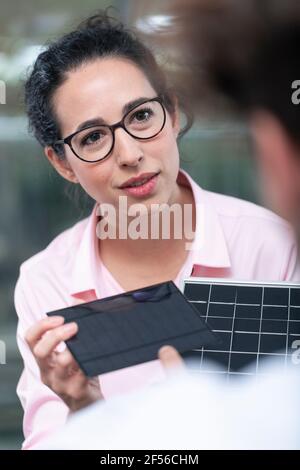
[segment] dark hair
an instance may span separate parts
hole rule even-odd
[[[190,52],[190,60],[194,65],[191,81],[191,90],[201,104],[208,97],[208,104],[215,103],[225,104],[247,113],[260,108],[269,111],[278,118],[293,141],[299,145],[300,141],[300,105],[295,105],[292,101],[292,82],[300,78],[300,0],[187,0],[183,3],[178,3],[176,11],[177,20],[182,27],[181,38]]]
[[[62,138],[51,100],[55,91],[66,79],[66,73],[77,68],[84,63],[100,57],[115,56],[129,59],[139,67],[146,75],[157,94],[161,96],[166,109],[172,114],[175,110],[175,103],[174,90],[168,87],[165,75],[157,63],[153,54],[138,38],[133,32],[126,29],[122,23],[111,17],[105,12],[100,12],[90,17],[80,24],[77,29],[65,35],[53,42],[38,56],[31,73],[25,85],[25,99],[27,112],[29,120],[29,128],[42,146],[52,146],[59,156],[64,157],[64,147],[60,145],[54,145],[55,141]],[[192,124],[192,117],[188,115],[187,124],[181,134],[189,129]]]

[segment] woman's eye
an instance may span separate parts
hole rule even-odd
[[[90,145],[99,142],[101,138],[102,134],[98,131],[96,132],[94,132],[85,137],[82,141],[82,145]]]
[[[134,120],[138,122],[143,122],[148,121],[151,117],[153,113],[154,112],[150,109],[144,109],[136,112],[132,117],[132,121]]]

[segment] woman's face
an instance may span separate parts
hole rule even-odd
[[[120,196],[128,196],[128,206],[133,203],[173,203],[177,198],[178,189],[176,182],[179,166],[179,157],[176,139],[179,131],[178,117],[177,112],[173,117],[167,112],[165,127],[156,137],[145,141],[137,140],[129,135],[124,129],[118,128],[115,132],[115,145],[109,157],[102,161],[94,163],[86,163],[75,156],[67,144],[65,145],[66,161],[58,161],[52,149],[46,148],[46,154],[61,175],[70,181],[78,182],[93,199],[100,203],[118,204]],[[89,62],[74,71],[69,72],[65,81],[56,91],[53,97],[53,104],[61,130],[62,138],[70,135],[85,121],[101,118],[103,122],[110,125],[120,121],[123,116],[123,108],[131,102],[141,98],[155,98],[157,94],[143,72],[131,61],[120,58],[103,58]],[[139,195],[129,194],[119,187],[130,178],[152,172],[159,173],[155,186],[151,193],[143,196]]]

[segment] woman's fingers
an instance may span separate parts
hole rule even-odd
[[[52,330],[48,330],[46,334],[43,335],[42,339],[40,339],[33,348],[33,352],[35,356],[38,360],[43,360],[47,358],[61,342],[63,342],[69,339],[77,333],[78,329],[77,323],[68,323],[61,326],[57,327]]]
[[[184,370],[185,368],[184,362],[182,358],[178,352],[174,347],[167,345],[168,346],[164,346],[158,351],[158,356],[164,368],[167,373],[174,371],[174,369],[179,370]]]
[[[62,352],[58,352],[57,347],[60,343],[64,342],[76,334],[78,330],[78,326],[75,322],[64,324],[64,317],[57,317],[45,318],[29,329],[26,333],[25,338],[39,366],[42,381],[46,385],[64,401],[71,411],[75,411],[94,402],[103,398],[98,379],[93,380],[86,377],[73,357],[70,351],[66,349]]]
[[[25,338],[31,350],[34,348],[37,343],[47,331],[56,328],[64,323],[64,318],[59,316],[54,316],[56,317],[46,318],[40,321],[29,328],[26,333]]]
[[[50,358],[51,354],[58,344],[72,337],[78,330],[76,323],[70,323],[64,324],[64,317],[55,316],[57,317],[46,318],[31,327],[26,333],[25,338],[30,348],[39,363],[40,362]]]

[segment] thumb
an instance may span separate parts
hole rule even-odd
[[[159,349],[158,356],[167,374],[174,372],[174,370],[181,371],[183,371],[185,368],[184,362],[182,358],[178,352],[174,347],[167,345]]]

